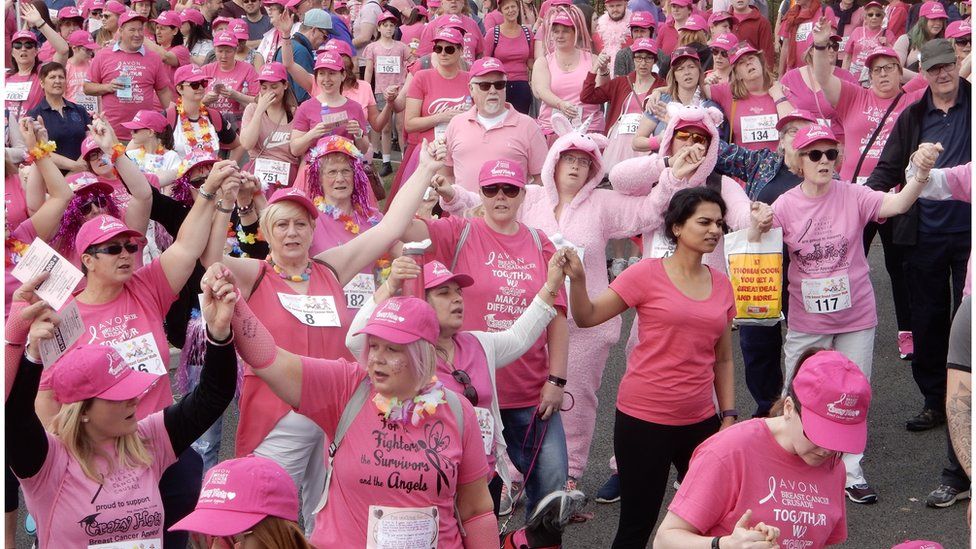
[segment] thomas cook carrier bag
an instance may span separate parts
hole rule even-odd
[[[729,276],[733,289],[736,307],[736,315],[734,320],[736,324],[773,325],[782,320],[783,258],[782,228],[774,228],[761,235],[760,241],[750,242],[748,238],[748,230],[742,230],[725,235],[725,253]]]

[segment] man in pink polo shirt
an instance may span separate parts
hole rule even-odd
[[[149,109],[160,111],[172,101],[169,71],[165,69],[161,57],[143,47],[145,17],[130,11],[122,15],[119,20],[118,42],[113,46],[98,50],[91,63],[87,79],[83,87],[85,94],[102,97],[102,111],[120,140],[131,139],[131,130],[122,126],[122,122],[130,121],[140,109]]]
[[[538,126],[532,118],[517,111],[506,100],[507,74],[500,60],[492,57],[483,57],[472,65],[469,87],[473,108],[453,118],[446,131],[447,156],[441,173],[447,176],[448,180],[474,192],[479,190],[479,172],[486,158],[503,158],[520,164],[533,178],[538,179],[547,153],[547,144]]]

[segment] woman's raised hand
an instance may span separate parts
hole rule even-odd
[[[201,280],[201,289],[203,293],[202,313],[211,336],[218,340],[226,340],[230,335],[231,323],[236,303],[239,297],[234,278],[229,269],[222,264],[218,262],[208,268]]]
[[[422,267],[411,257],[403,255],[397,258],[391,264],[390,276],[387,280],[391,294],[392,295],[402,288],[403,281],[415,279],[419,277],[422,271]]]
[[[439,139],[429,143],[425,138],[420,149],[418,166],[428,169],[434,172],[438,171],[444,164],[447,148],[444,139]]]

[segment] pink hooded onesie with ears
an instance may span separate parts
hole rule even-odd
[[[608,286],[606,263],[606,247],[609,240],[636,236],[657,217],[651,196],[628,196],[614,190],[597,188],[605,174],[601,150],[607,145],[607,137],[598,133],[585,134],[571,126],[569,121],[560,112],[553,115],[553,127],[560,136],[550,149],[541,172],[542,185],[530,184],[525,187],[526,196],[519,213],[519,222],[540,229],[552,238],[556,247],[565,247],[555,235],[560,235],[575,246],[584,264],[587,291],[590,296],[600,295]],[[569,325],[569,365],[567,390],[573,394],[576,403],[571,410],[562,413],[568,448],[570,477],[580,478],[585,469],[594,428],[598,403],[596,395],[611,346],[618,341],[622,320],[618,317],[596,327],[581,330],[572,321]],[[557,167],[561,154],[569,149],[589,155],[592,161],[586,181],[565,183],[564,192],[572,193],[571,187],[578,185],[578,190],[562,207],[557,219],[555,211],[560,202],[560,194],[556,179]],[[454,184],[455,198],[449,202],[441,201],[442,207],[453,215],[459,215],[482,203],[479,195]],[[662,162],[648,168],[644,175],[654,181],[663,167]]]

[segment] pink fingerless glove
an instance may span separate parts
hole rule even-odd
[[[463,545],[465,549],[496,549],[499,545],[499,531],[497,519],[491,511],[470,518],[461,524],[466,534],[463,538]]]
[[[32,321],[23,318],[21,314],[30,304],[23,301],[14,301],[11,305],[5,328],[6,332],[5,339],[7,343],[11,343],[17,345],[25,345]]]
[[[277,355],[278,349],[272,335],[258,319],[244,299],[237,299],[234,314],[232,318],[232,327],[235,338],[236,349],[242,360],[254,369],[260,369],[270,366],[274,361]]]

